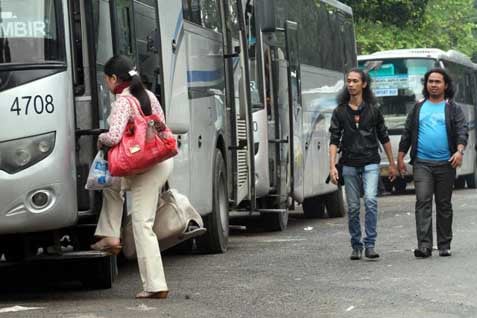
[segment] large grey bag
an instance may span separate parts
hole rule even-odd
[[[153,230],[158,238],[161,251],[165,250],[181,242],[206,233],[202,219],[200,215],[191,204],[187,197],[181,194],[176,189],[171,189],[161,194],[156,215],[155,221],[153,226]],[[132,227],[132,219],[130,214],[127,219],[127,224],[124,228],[122,237],[123,253],[126,257],[131,259],[136,257],[136,251]]]

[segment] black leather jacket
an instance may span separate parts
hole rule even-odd
[[[385,124],[384,118],[379,108],[373,105],[365,104],[361,106],[359,126],[355,124],[354,115],[352,110],[348,105],[344,104],[336,107],[333,113],[329,130],[330,134],[330,144],[336,145],[341,150],[340,164],[351,166],[363,166],[369,164],[380,162],[379,143],[384,144],[389,142],[388,130]]]
[[[468,135],[468,125],[464,114],[461,108],[454,101],[447,101],[445,107],[445,118],[447,134],[449,145],[450,154],[456,153],[458,144],[467,145]],[[413,164],[416,158],[417,150],[417,145],[419,126],[419,116],[420,110],[425,101],[425,100],[416,104],[408,114],[404,130],[399,145],[399,152],[407,153],[410,147],[412,152],[410,153],[411,161],[410,163]]]

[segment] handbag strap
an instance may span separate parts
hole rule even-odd
[[[142,117],[146,117],[145,116],[140,105],[138,100],[133,96],[129,95],[123,95],[122,97],[126,98],[128,101],[129,105],[133,107],[136,111],[136,115],[138,114],[142,116]]]

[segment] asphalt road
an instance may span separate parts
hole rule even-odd
[[[254,222],[244,222],[248,230],[235,231],[230,239],[229,252],[220,255],[168,254],[164,256],[166,275],[171,293],[169,299],[140,301],[133,298],[134,294],[141,289],[139,276],[135,262],[124,263],[119,268],[119,275],[111,290],[85,290],[75,283],[49,283],[49,277],[39,281],[0,284],[0,317],[82,317],[86,318],[109,317],[318,317],[379,317],[390,318],[399,317],[412,318],[477,317],[477,212],[477,190],[462,190],[454,192],[454,226],[453,257],[440,258],[434,250],[434,256],[428,259],[415,259],[411,251],[416,246],[414,216],[414,194],[380,197],[377,251],[382,255],[378,261],[351,261],[346,218],[312,220],[304,219],[301,213],[292,213],[288,229],[283,232],[267,233],[253,226]],[[14,308],[25,311],[5,312]]]

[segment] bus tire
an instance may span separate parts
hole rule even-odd
[[[325,214],[325,203],[322,197],[320,196],[313,196],[315,197],[305,198],[302,207],[303,207],[303,211],[306,218],[323,218]]]
[[[328,194],[325,197],[325,204],[328,216],[328,217],[332,218],[343,217],[345,214],[345,208],[342,188],[343,187],[339,187],[338,190]]]
[[[394,186],[396,193],[401,194],[405,192],[407,185],[407,183],[405,179],[401,178],[397,178],[394,182]]]
[[[263,213],[263,217],[264,227],[269,231],[283,231],[287,228],[288,220],[288,209],[285,209],[285,211],[281,213]]]
[[[468,188],[475,189],[477,186],[477,163],[474,163],[474,170],[472,174],[466,176],[466,180],[467,186]]]
[[[213,194],[212,199],[213,201],[212,212],[204,217],[204,225],[207,231],[204,235],[198,237],[196,241],[198,249],[206,253],[224,253],[227,249],[229,233],[229,216],[226,168],[222,153],[219,149],[216,148],[214,164],[213,189],[212,190]]]
[[[457,189],[461,189],[465,188],[465,184],[466,180],[464,176],[460,176],[456,178],[454,182],[454,188]]]
[[[384,178],[382,178],[382,180],[385,192],[391,193],[393,191],[393,187],[394,187],[392,182],[386,177]]]

